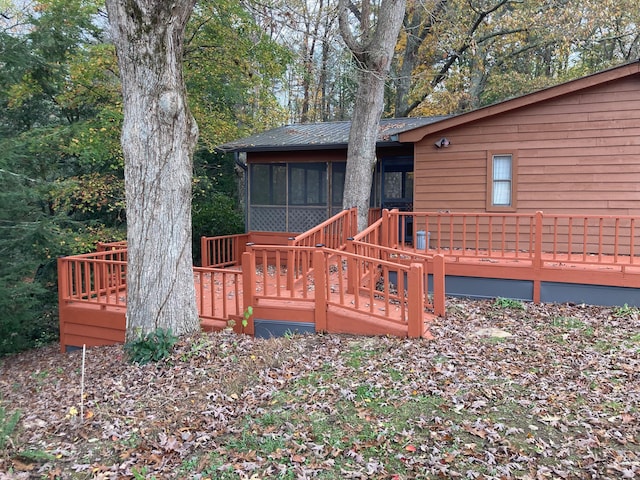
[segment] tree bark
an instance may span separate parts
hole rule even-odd
[[[354,5],[347,0],[340,0],[340,12],[339,17],[341,34],[347,46],[359,63],[360,71],[349,138],[343,201],[343,208],[358,207],[358,231],[367,227],[370,195],[374,169],[376,162],[376,146],[380,120],[384,103],[384,89],[394,51],[406,6],[406,0],[382,0],[375,28],[370,28],[370,6],[367,0],[362,3],[362,11],[359,16],[357,11],[354,16],[361,19],[360,29],[362,34],[358,40],[350,29],[349,12],[353,13]]]
[[[123,92],[124,121],[121,140],[125,161],[125,182],[127,209],[128,249],[127,298],[127,341],[135,340],[141,335],[159,328],[170,329],[178,335],[199,330],[199,322],[195,299],[191,246],[191,198],[192,160],[198,134],[197,126],[188,108],[182,66],[184,29],[196,1],[168,2],[164,0],[106,0],[111,30],[117,53]]]

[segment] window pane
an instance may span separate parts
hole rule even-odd
[[[272,168],[271,194],[272,198],[272,205],[286,205],[286,165],[273,165]]]
[[[498,206],[510,206],[512,203],[512,155],[497,155],[493,157],[493,179],[492,204]]]
[[[301,205],[305,204],[305,171],[301,168],[297,168],[291,165],[290,172],[290,203],[294,205]]]
[[[289,203],[292,205],[322,205],[326,204],[327,189],[326,182],[326,163],[312,163],[310,164],[290,164],[290,196]]]
[[[332,205],[337,206],[342,206],[343,200],[343,194],[345,178],[346,163],[332,163],[332,180],[331,189]]]
[[[317,169],[308,169],[306,182],[307,188],[307,192],[306,203],[310,205],[313,204],[320,204],[324,203],[325,180],[325,172]]]
[[[505,181],[494,182],[493,195],[493,205],[507,206],[511,205],[511,182]]]
[[[510,155],[505,155],[501,156],[493,156],[493,180],[511,180],[511,173],[512,159]]]
[[[260,164],[253,164],[251,167],[251,184],[250,186],[251,204],[258,205],[269,205],[270,191],[269,184],[270,186],[270,165]]]
[[[403,172],[384,172],[384,196],[386,201],[403,199],[402,182]]]
[[[406,180],[405,181],[405,191],[404,196],[406,199],[413,200],[414,177],[414,172],[412,171],[410,172],[406,172],[405,175]]]
[[[250,189],[250,201],[252,205],[284,205],[286,202],[286,167],[281,164],[251,164]]]

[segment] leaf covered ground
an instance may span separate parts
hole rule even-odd
[[[557,478],[640,478],[640,322],[637,309],[566,305],[538,305],[496,300],[476,301],[448,299],[448,316],[432,326],[435,341],[329,335],[316,335],[260,340],[225,332],[181,338],[169,360],[144,366],[128,364],[121,346],[93,348],[86,352],[84,390],[82,395],[82,352],[60,353],[55,346],[0,359],[0,478],[124,479],[128,478],[263,479],[348,478],[365,479],[454,478],[536,479]]]

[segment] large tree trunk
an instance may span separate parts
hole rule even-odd
[[[109,19],[118,57],[123,93],[124,119],[122,134],[122,144],[125,161],[128,243],[127,303],[127,341],[158,328],[170,329],[176,334],[197,331],[199,327],[192,267],[191,232],[191,199],[192,157],[198,134],[197,126],[187,106],[185,86],[182,71],[183,32],[196,0],[169,2],[165,0],[106,0]]]
[[[340,0],[339,15],[341,34],[347,46],[359,63],[360,73],[349,138],[343,201],[343,208],[358,207],[358,231],[367,227],[370,195],[374,168],[376,161],[376,146],[380,120],[384,103],[384,88],[406,7],[406,0],[382,0],[378,13],[375,29],[370,27],[371,10],[369,0],[362,1],[362,12],[355,12],[355,17],[360,20],[360,40],[357,39],[350,26],[349,12],[354,13],[355,5],[346,0]]]
[[[343,201],[343,208],[357,207],[358,215],[358,231],[365,229],[368,224],[368,215],[370,204],[370,198],[374,169],[377,161],[376,152],[376,146],[380,120],[383,109],[384,91],[384,78],[380,78],[378,73],[370,71],[362,70],[359,77],[357,95],[353,113],[348,146]]]

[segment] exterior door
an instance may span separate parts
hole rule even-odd
[[[382,204],[382,208],[390,209],[395,208],[401,211],[413,211],[413,186],[414,182],[413,161],[412,157],[386,158],[382,160],[382,186],[381,190]],[[400,235],[404,235],[406,242],[411,242],[413,235],[413,221],[412,217],[406,216],[404,224],[400,224]]]

